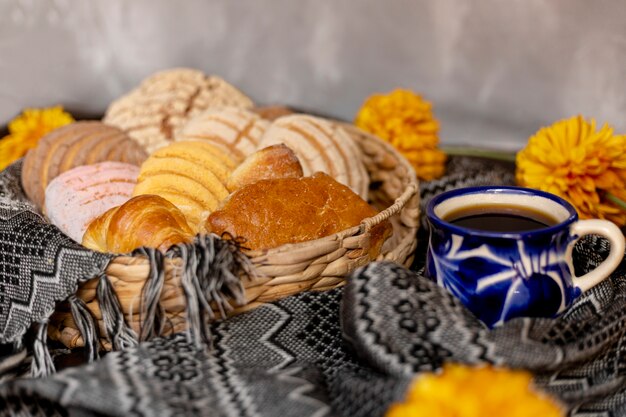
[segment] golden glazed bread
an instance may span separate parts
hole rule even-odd
[[[264,135],[259,145],[260,148],[282,143],[292,149],[300,161],[305,177],[317,172],[325,172],[339,182],[348,186],[363,199],[367,199],[369,184],[369,177],[365,168],[361,151],[347,132],[335,123],[327,120],[311,116],[298,114],[277,118]]]
[[[232,107],[216,110],[209,110],[197,116],[184,125],[174,138],[178,141],[199,140],[208,142],[221,148],[239,162],[256,150],[262,136],[271,123],[253,112],[244,109]]]
[[[46,188],[49,183],[60,174],[78,166],[89,165],[99,162],[108,161],[123,162],[139,166],[147,157],[146,152],[118,128],[95,121],[81,121],[64,126],[54,130],[43,137],[35,148],[29,151],[25,158],[22,170],[22,185],[27,195],[39,208],[43,209]]]
[[[252,154],[243,161],[231,174],[227,182],[226,187],[231,193],[244,186],[265,179],[290,178],[298,178],[303,176],[302,166],[293,151],[283,144],[278,145],[273,145],[262,149]]]
[[[220,149],[207,142],[197,141],[175,142],[155,152],[142,164],[136,187],[133,192],[133,196],[149,194],[159,195],[169,201],[181,210],[190,226],[195,233],[202,232],[204,228],[204,222],[209,213],[216,209],[220,201],[227,197],[229,193],[225,185],[228,178],[235,167],[235,162]]]
[[[223,208],[210,214],[206,226],[207,231],[221,235],[225,234],[245,239],[243,246],[252,250],[273,248],[284,244],[301,242],[316,239],[333,234],[359,224],[364,218],[375,216],[378,212],[347,187],[339,183],[325,173],[317,173],[311,177],[262,180],[243,187],[231,195]],[[371,260],[377,256],[384,241],[391,233],[391,224],[385,220],[371,230],[372,238],[369,254]]]
[[[188,225],[182,213],[172,204],[159,196],[149,195],[143,195],[132,198],[122,205],[110,209],[91,223],[83,236],[82,243],[87,248],[103,252],[120,253],[128,253],[139,247],[149,247],[156,248],[164,252],[171,246],[179,243],[192,241],[194,234]]]
[[[175,132],[189,120],[208,109],[230,106],[242,108],[252,108],[253,102],[240,91],[219,77],[206,75],[198,70],[183,68],[176,68],[156,73],[143,80],[138,87],[110,104],[103,120],[107,123],[118,126],[126,132],[150,153],[165,146],[173,140]]]

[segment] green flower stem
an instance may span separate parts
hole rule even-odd
[[[621,209],[626,211],[626,202],[625,202],[614,195],[610,193],[607,192],[605,195],[607,199],[614,203],[621,208]]]
[[[481,157],[499,160],[509,162],[515,162],[516,154],[515,152],[505,151],[499,151],[475,148],[459,146],[444,146],[439,148],[448,155],[459,156],[468,156]]]

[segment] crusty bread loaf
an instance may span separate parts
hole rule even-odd
[[[225,184],[235,166],[234,161],[220,149],[207,142],[199,141],[189,141],[187,142],[175,142],[154,152],[144,163],[141,167],[137,185],[134,190],[133,195],[155,194],[165,198],[181,210],[190,226],[196,233],[203,231],[205,218],[208,214],[217,208],[219,202],[229,194]]]
[[[295,152],[302,165],[304,175],[309,176],[316,172],[325,172],[339,182],[348,186],[363,199],[367,199],[369,184],[369,177],[365,168],[361,151],[347,132],[338,125],[328,120],[301,114],[294,114],[276,119],[271,125],[262,138],[258,147],[262,148],[270,145],[283,143]]]
[[[228,107],[220,109],[210,109],[198,115],[185,124],[175,136],[175,140],[180,141],[198,140],[207,141],[215,146],[219,147],[239,162],[255,151],[262,136],[271,123],[253,112],[240,108]]]
[[[377,211],[347,187],[339,183],[324,173],[317,173],[311,177],[262,180],[246,186],[233,193],[222,209],[209,214],[206,227],[208,231],[221,235],[225,234],[246,239],[243,246],[251,249],[266,249],[289,243],[296,243],[315,239],[330,235],[359,224],[365,218],[376,215]],[[379,252],[383,242],[391,234],[391,225],[386,220],[371,229],[371,241],[370,258],[375,258]]]
[[[248,156],[231,174],[226,185],[227,189],[232,192],[246,185],[263,179],[294,178],[302,177],[303,173],[301,165],[293,151],[283,144],[268,146]]]
[[[45,211],[48,219],[62,231],[77,242],[81,241],[84,233],[90,223],[109,209],[122,204],[131,197],[139,171],[138,166],[119,162],[106,161],[94,164],[79,166],[63,173],[51,181],[46,190],[45,201]]]
[[[142,81],[138,87],[115,101],[110,105],[103,120],[107,123],[118,126],[126,132],[150,153],[168,144],[173,140],[175,132],[189,120],[209,108],[219,108],[229,106],[247,108],[253,107],[252,101],[240,91],[219,77],[206,75],[198,70],[183,68],[176,68],[155,73]]]
[[[87,248],[103,252],[120,253],[128,253],[139,247],[149,247],[156,248],[164,252],[173,245],[184,242],[190,242],[194,235],[181,212],[172,204],[163,198],[152,195],[143,195],[132,198],[122,205],[110,209],[91,223],[83,236],[82,243]]]
[[[42,210],[45,198],[45,189],[50,182],[60,174],[74,167],[105,161],[114,161],[130,163],[138,166],[146,159],[147,155],[144,150],[119,129],[96,121],[81,121],[64,126],[54,130],[43,137],[35,148],[29,151],[25,158],[22,171],[22,185],[28,197]]]

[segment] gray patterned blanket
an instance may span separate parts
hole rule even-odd
[[[81,279],[91,277],[107,264],[107,258],[82,249],[45,224],[14,187],[14,176],[19,173],[19,164],[0,174],[0,342],[5,344],[0,351],[0,416],[157,416],[202,415],[221,416],[382,416],[391,402],[401,399],[412,377],[421,372],[436,370],[445,360],[470,364],[489,363],[533,371],[537,384],[562,400],[573,416],[626,416],[626,348],[626,269],[623,265],[607,280],[581,297],[572,308],[556,319],[516,319],[490,331],[448,293],[419,274],[424,250],[424,228],[413,271],[390,263],[374,263],[352,274],[343,290],[301,293],[210,326],[211,343],[193,344],[185,334],[151,340],[123,350],[112,352],[90,363],[70,367],[72,355],[42,344],[42,330],[55,302],[71,297]],[[423,202],[443,190],[466,185],[511,183],[511,169],[490,162],[455,158],[446,178],[421,185]],[[579,274],[595,267],[607,253],[607,243],[591,236],[577,245],[575,257]],[[41,362],[42,351],[51,352],[58,371],[41,378],[24,377],[31,364],[46,374]]]

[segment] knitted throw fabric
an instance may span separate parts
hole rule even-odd
[[[490,363],[533,371],[537,385],[561,399],[572,416],[626,416],[626,347],[626,268],[622,265],[611,277],[582,296],[562,315],[553,319],[516,319],[490,331],[450,294],[416,272],[423,265],[425,230],[420,231],[420,242],[413,271],[390,263],[373,263],[353,273],[344,288],[325,292],[305,292],[195,331],[210,335],[210,344],[180,333],[167,338],[153,337],[138,343],[131,343],[92,362],[62,370],[40,378],[16,378],[12,376],[24,355],[9,351],[0,365],[4,380],[0,387],[0,415],[153,416],[382,416],[390,403],[401,399],[414,375],[438,369],[445,360],[471,364]],[[423,203],[439,191],[460,186],[512,183],[511,168],[473,159],[453,158],[446,178],[422,185]],[[51,254],[72,250],[74,264],[83,259],[83,274],[72,274],[73,282],[55,285],[50,300],[69,298],[78,283],[76,277],[98,277],[108,260],[58,237],[60,243],[42,243]],[[3,342],[17,342],[32,323],[44,323],[50,310],[43,309],[20,315],[0,313],[2,329],[22,329],[0,334]],[[596,267],[609,252],[605,240],[589,236],[574,249],[578,275]],[[10,194],[10,204],[14,213],[51,231],[27,204]],[[13,304],[2,299],[0,305],[3,310]],[[3,184],[2,193],[18,192]],[[12,297],[21,296],[20,287],[16,285]]]

